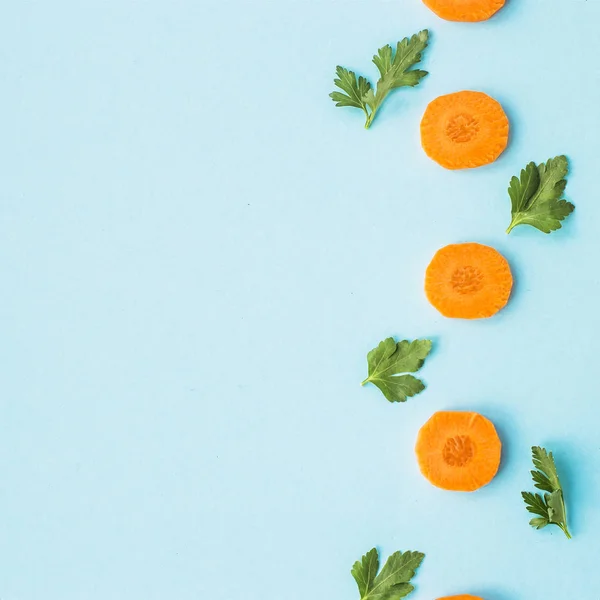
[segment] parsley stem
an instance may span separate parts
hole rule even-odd
[[[367,382],[368,384],[369,379],[370,378],[366,378],[365,380],[361,382],[361,386],[364,386]]]
[[[377,108],[373,109],[370,115],[367,115],[367,119],[365,125],[365,129],[369,129],[377,112]]]
[[[509,233],[518,225],[522,223],[522,213],[517,213],[513,215],[513,216],[510,224],[506,231],[507,234],[511,234]]]
[[[570,533],[566,524],[559,524],[559,526],[563,531],[568,539],[572,539],[572,537]]]

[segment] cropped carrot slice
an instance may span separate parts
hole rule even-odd
[[[452,21],[469,22],[483,21],[488,19],[504,6],[506,0],[422,0],[435,14],[444,19]]]
[[[449,596],[442,598],[437,599],[439,600],[484,600],[480,597],[479,597],[471,595],[456,595],[454,596]]]
[[[441,411],[435,413],[419,431],[415,450],[421,472],[432,484],[445,490],[456,491],[474,491],[488,484],[495,476],[499,467],[501,455],[501,442],[491,421],[476,412]]]
[[[483,92],[469,91],[462,91],[441,96],[433,100],[427,107],[421,122],[421,140],[422,146],[427,155],[443,167],[453,170],[478,167],[491,163],[497,159],[507,146],[509,133],[509,121],[500,103]]]
[[[443,315],[450,318],[474,319],[491,317],[506,305],[510,296],[513,280],[509,265],[505,258],[493,248],[477,243],[450,244],[437,251],[426,271],[425,284],[425,292],[430,303]]]

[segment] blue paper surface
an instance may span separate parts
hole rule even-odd
[[[359,596],[349,572],[353,562],[375,545],[385,557],[395,550],[418,549],[428,554],[416,580],[415,600],[468,592],[490,600],[596,600],[599,592],[600,456],[597,369],[600,204],[597,191],[600,73],[598,66],[600,2],[577,0],[513,0],[489,23],[463,24],[441,21],[418,0],[364,1],[27,0],[0,8],[1,158],[0,265],[3,274],[0,420],[0,599],[5,600],[350,600]],[[479,410],[494,421],[505,445],[501,470],[491,485],[473,495],[435,490],[418,472],[413,450],[417,430],[434,411],[444,409]],[[424,156],[418,126],[426,104],[436,96],[463,89],[486,91],[502,103],[511,121],[510,146],[495,164],[472,171],[448,172]],[[423,272],[438,247],[463,240],[492,244],[509,259],[516,280],[509,307],[493,319],[476,322],[445,320],[427,303],[423,291]],[[422,66],[431,73],[419,87],[392,94],[368,132],[359,110],[336,108],[328,97],[337,63],[376,79],[373,52],[427,26],[433,39]],[[526,163],[565,153],[572,165],[566,196],[578,206],[562,230],[548,236],[528,227],[504,235],[511,216],[507,183]],[[421,373],[429,388],[403,405],[390,405],[373,386],[362,388],[368,350],[388,336],[433,338],[436,348]],[[543,444],[554,451],[565,487],[574,539],[568,542],[558,529],[531,530],[520,492],[530,488],[530,445]]]

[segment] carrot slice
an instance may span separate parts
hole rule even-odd
[[[461,595],[449,596],[442,598],[437,599],[439,600],[484,600],[480,597],[479,597],[471,595],[466,595]]]
[[[435,14],[444,19],[452,21],[469,22],[476,22],[486,20],[491,17],[504,6],[506,0],[422,0]]]
[[[483,166],[496,160],[508,145],[509,121],[500,103],[483,92],[463,91],[441,96],[433,100],[427,107],[421,122],[421,138],[422,146],[427,155],[443,167],[453,170]]]
[[[488,484],[495,476],[499,467],[501,455],[501,442],[491,421],[476,412],[442,411],[435,413],[419,431],[415,450],[421,472],[434,486],[451,491],[474,491]]]
[[[425,292],[430,303],[443,315],[450,318],[474,319],[491,317],[504,307],[508,302],[512,288],[513,280],[509,265],[505,258],[493,248],[477,243],[450,244],[437,251],[426,271],[425,284]]]

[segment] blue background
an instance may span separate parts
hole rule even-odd
[[[511,0],[497,17],[481,25],[442,22],[418,0],[366,1],[31,0],[6,3],[0,11],[1,250],[0,543],[0,596],[2,600],[311,599],[348,600],[359,597],[349,572],[353,562],[374,545],[386,556],[397,549],[419,549],[428,555],[416,580],[415,600],[457,593],[481,594],[486,600],[597,599],[600,586],[598,559],[600,527],[597,357],[600,205],[597,198],[600,71],[598,66],[600,2],[577,0]],[[445,493],[430,486],[418,472],[412,449],[419,426],[438,409],[476,409],[494,420],[504,441],[503,465],[492,485],[472,495]],[[483,90],[501,101],[513,125],[509,149],[494,165],[469,172],[447,172],[425,157],[419,142],[418,124],[428,100],[459,89]],[[509,307],[491,321],[446,321],[426,302],[422,289],[424,269],[439,246],[460,241],[480,241],[497,247],[512,264],[517,284]],[[359,110],[335,108],[329,97],[336,63],[376,78],[370,59],[377,48],[426,27],[433,33],[424,66],[432,73],[419,88],[395,92],[368,132]],[[566,152],[573,163],[567,192],[578,208],[562,230],[549,236],[522,226],[506,237],[509,218],[508,181],[525,163]],[[433,338],[436,349],[421,373],[429,389],[403,405],[389,405],[374,387],[361,388],[367,351],[388,335]],[[529,446],[543,444],[555,451],[568,496],[574,541],[568,542],[559,530],[532,531],[519,492],[529,488]]]

